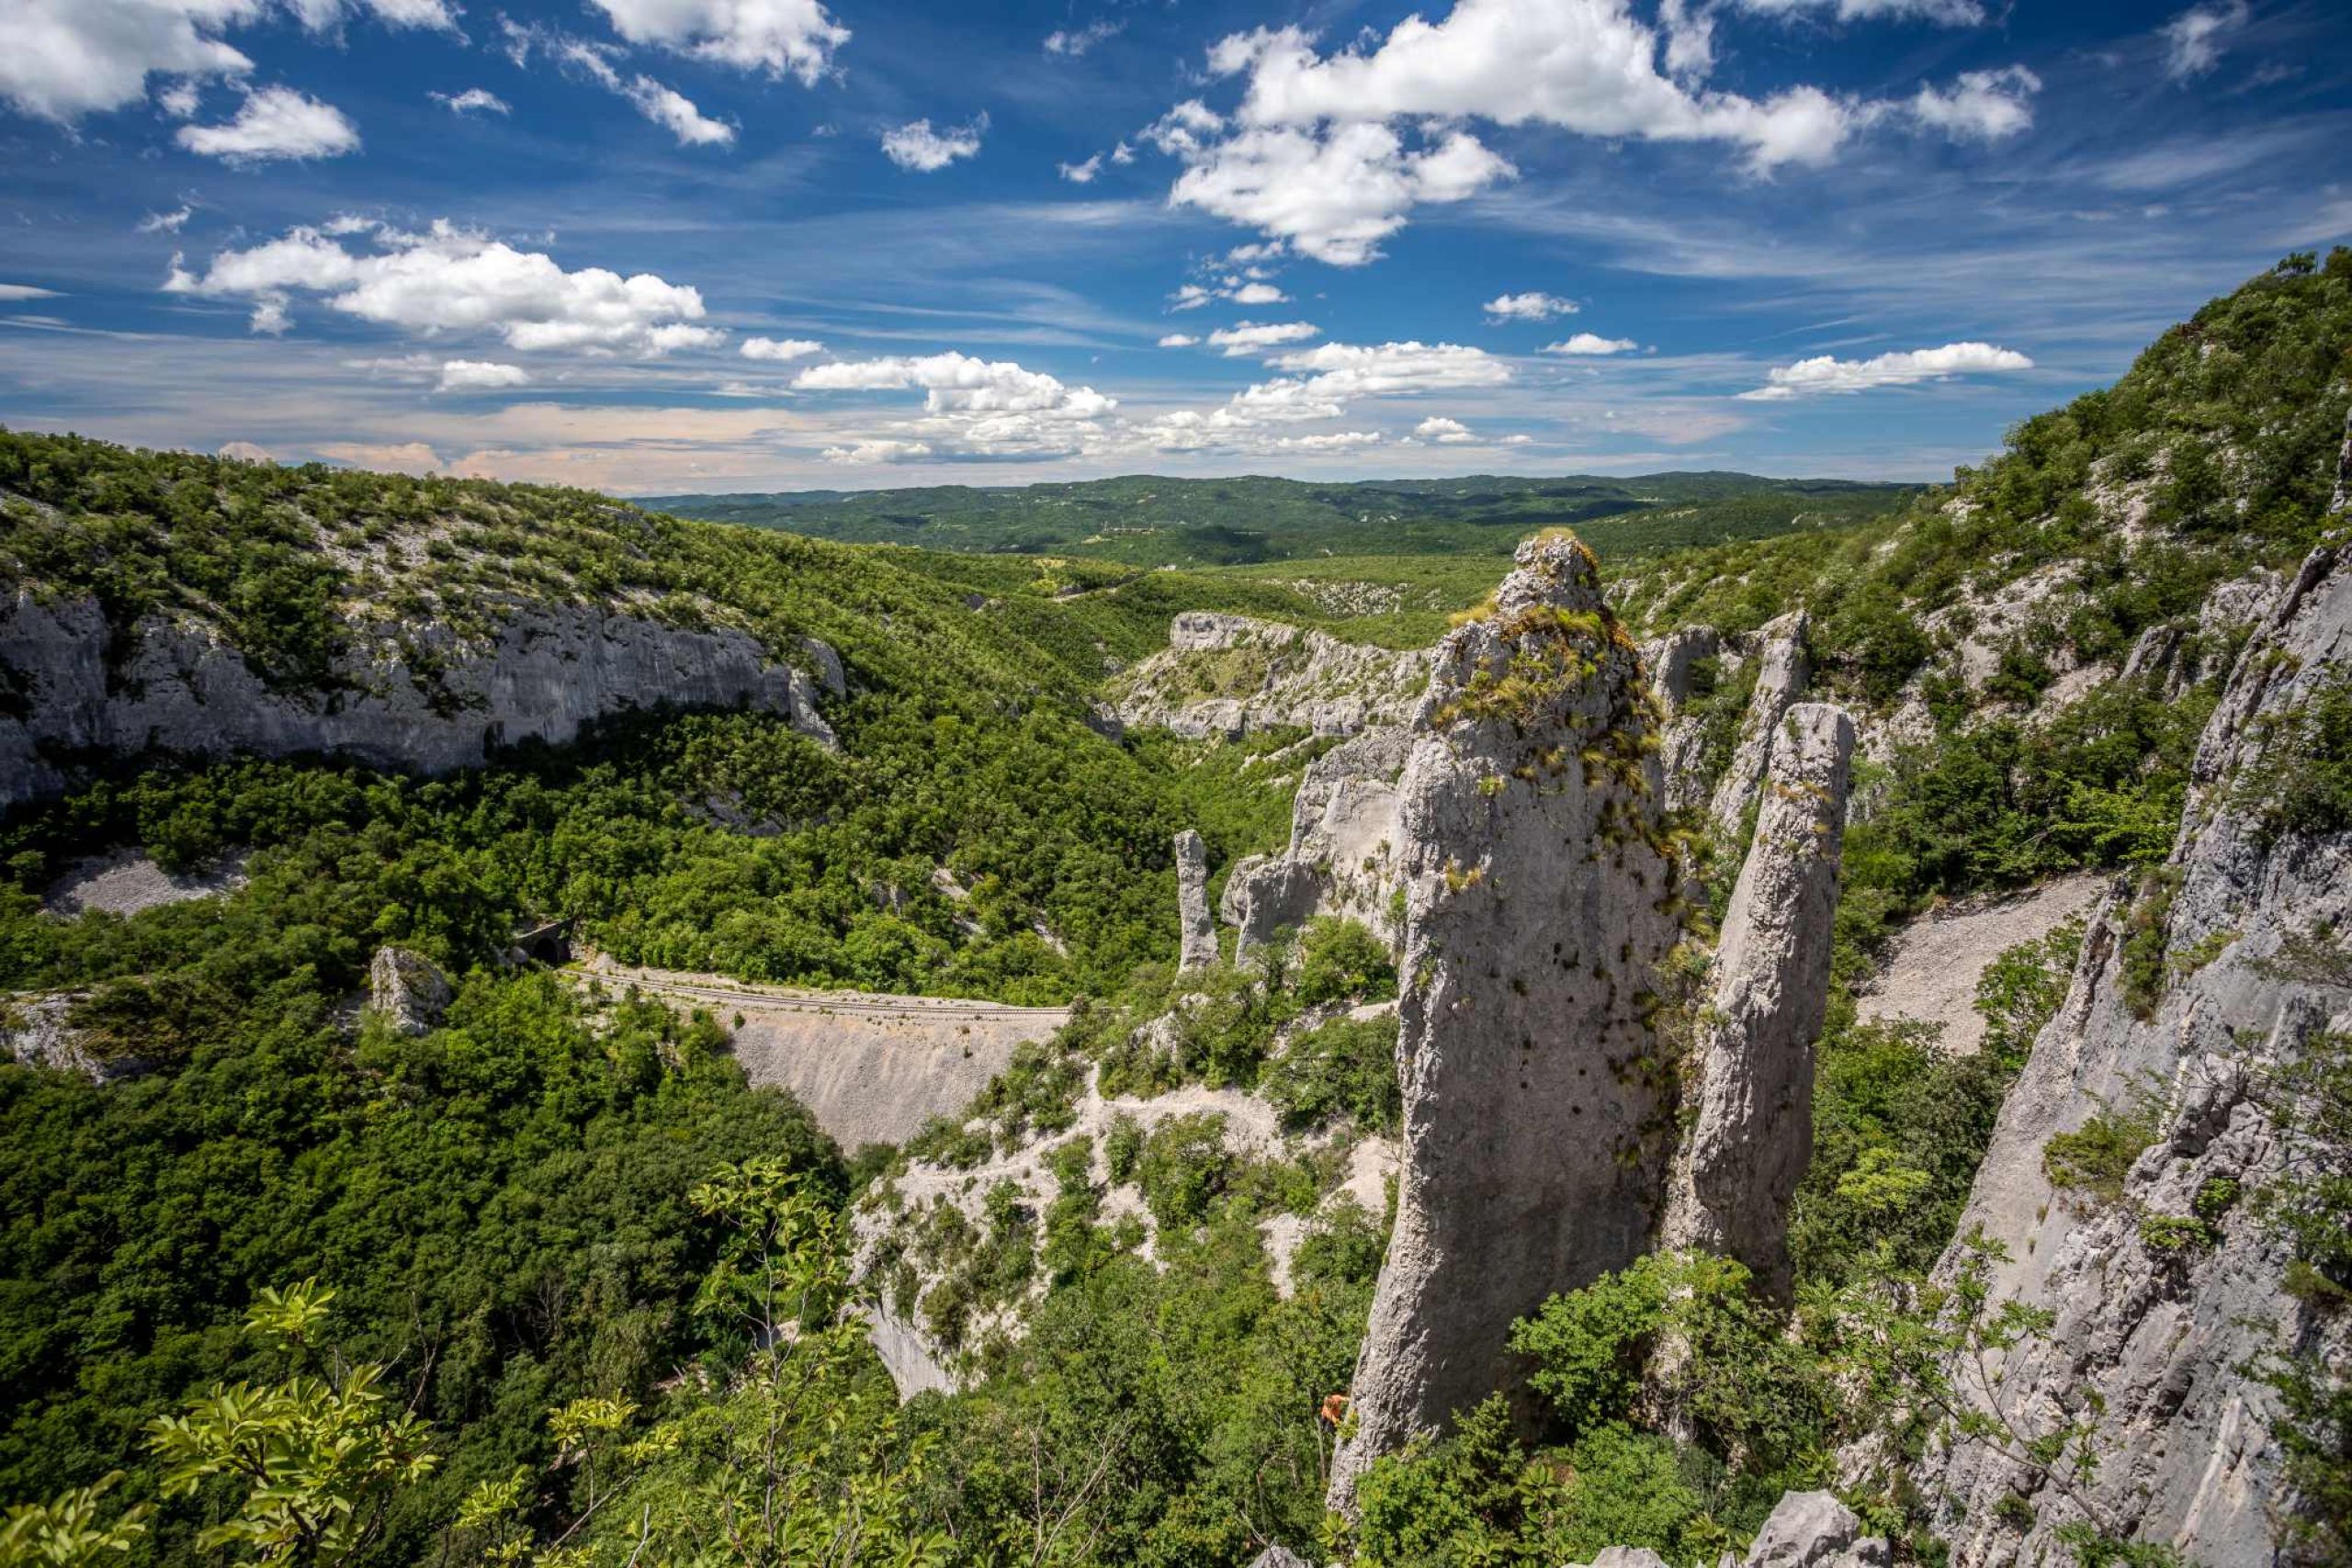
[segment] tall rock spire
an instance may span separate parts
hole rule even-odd
[[[1509,1325],[1548,1298],[1632,1263],[1646,1247],[1664,1198],[1668,1111],[1645,1017],[1654,1002],[1654,966],[1676,940],[1675,874],[1664,840],[1653,709],[1635,650],[1603,604],[1590,552],[1557,533],[1523,543],[1492,608],[1442,642],[1398,788],[1405,929],[1398,1059],[1404,1100],[1406,1152],[1395,1224],[1352,1392],[1352,1431],[1335,1459],[1331,1502],[1351,1510],[1356,1481],[1371,1461],[1517,1379]]]
[[[1174,836],[1174,850],[1181,925],[1180,969],[1190,971],[1214,966],[1219,955],[1216,928],[1209,908],[1206,890],[1208,874],[1205,844],[1197,831],[1187,828]]]
[[[1726,911],[1686,1098],[1695,1100],[1699,1112],[1677,1153],[1672,1193],[1661,1239],[1669,1247],[1701,1249],[1740,1260],[1773,1294],[1785,1298],[1790,1285],[1786,1239],[1789,1205],[1810,1158],[1814,1049],[1826,1012],[1840,855],[1855,728],[1847,712],[1832,705],[1805,703],[1788,707],[1773,740],[1754,835]]]

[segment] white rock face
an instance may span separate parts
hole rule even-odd
[[[108,669],[109,627],[95,600],[44,601],[23,590],[0,609],[0,676],[22,697],[22,714],[0,717],[0,805],[10,805],[60,789],[63,777],[43,752],[75,751],[126,755],[154,748],[196,755],[337,753],[379,766],[433,773],[481,764],[489,747],[535,739],[560,744],[571,740],[584,724],[627,708],[662,705],[745,708],[786,716],[795,727],[830,745],[832,735],[816,708],[814,682],[741,630],[681,628],[590,606],[532,606],[516,611],[485,641],[466,641],[442,626],[408,627],[411,644],[428,650],[439,672],[413,668],[390,622],[352,620],[334,671],[343,687],[328,693],[272,691],[211,626],[149,616],[132,629],[128,664]]]
[[[1174,847],[1182,932],[1180,968],[1186,971],[1211,967],[1218,959],[1218,947],[1215,923],[1208,908],[1206,886],[1208,874],[1205,844],[1197,831],[1188,829],[1175,835]]]
[[[1814,1052],[1826,1010],[1854,727],[1846,711],[1829,704],[1799,704],[1788,709],[1775,740],[1754,837],[1731,897],[1711,976],[1711,993],[1692,1066],[1698,1114],[1678,1152],[1662,1242],[1674,1249],[1701,1249],[1743,1262],[1767,1292],[1785,1300],[1791,1283],[1786,1235],[1789,1204],[1811,1158]]]
[[[2168,980],[2149,1018],[2138,1017],[2124,987],[2132,890],[2121,887],[2094,919],[2070,992],[2007,1101],[1958,1233],[1980,1228],[2007,1252],[1989,1275],[1993,1301],[2013,1298],[2053,1314],[2051,1336],[1991,1366],[1994,1407],[2031,1438],[2100,1399],[2098,1472],[2073,1488],[2108,1524],[2222,1568],[2273,1562],[2271,1514],[2284,1507],[2273,1393],[2242,1369],[2271,1344],[2298,1342],[2340,1357],[2346,1330],[2290,1297],[2281,1287],[2287,1258],[2244,1198],[2219,1214],[2210,1244],[2170,1252],[2150,1247],[2142,1225],[2149,1216],[2187,1217],[2216,1181],[2250,1196],[2280,1174],[2294,1153],[2254,1093],[2262,1068],[2292,1056],[2319,1031],[2352,1029],[2352,998],[2341,986],[2263,967],[2290,937],[2342,929],[2352,917],[2352,833],[2266,837],[2245,793],[2269,787],[2264,726],[2352,675],[2352,562],[2341,546],[2313,553],[2242,658],[2200,741],[2188,808],[2166,871],[2178,881],[2162,928]],[[1918,1478],[1943,1499],[1938,1527],[1964,1565],[2040,1562],[2060,1553],[2055,1532],[2083,1516],[2083,1505],[1980,1440],[1929,1454]],[[2153,1085],[2160,1103],[2155,1140],[2131,1168],[2119,1203],[2054,1188],[2042,1163],[2047,1142],[2113,1107],[2139,1106]],[[2013,1496],[2031,1509],[2030,1526],[2011,1524],[1997,1505]]]
[[[1285,928],[1295,929],[1319,913],[1356,919],[1394,942],[1393,895],[1400,885],[1399,782],[1413,741],[1402,725],[1374,730],[1341,744],[1309,764],[1295,797],[1291,843],[1279,857],[1246,857],[1228,876],[1220,912],[1237,932],[1237,956],[1245,956]]]
[[[1782,718],[1791,705],[1804,696],[1810,683],[1811,665],[1805,644],[1809,622],[1802,610],[1780,617],[1763,627],[1758,676],[1732,759],[1714,788],[1708,814],[1716,832],[1726,839],[1737,832],[1746,810],[1764,781]]]
[[[1323,736],[1352,736],[1375,726],[1399,724],[1409,715],[1426,681],[1430,657],[1427,649],[1400,652],[1341,641],[1318,631],[1234,615],[1185,611],[1171,623],[1169,648],[1139,662],[1116,683],[1115,716],[1128,727],[1161,727],[1187,739],[1238,738],[1252,730],[1278,726],[1305,728]]]
[[[1643,743],[1655,719],[1636,654],[1604,610],[1590,554],[1575,540],[1554,535],[1524,543],[1491,615],[1454,630],[1441,643],[1399,790],[1406,921],[1399,1055],[1407,1147],[1395,1225],[1351,1392],[1355,1434],[1335,1458],[1331,1504],[1346,1510],[1368,1462],[1521,1376],[1507,1349],[1509,1325],[1552,1295],[1632,1263],[1646,1247],[1664,1193],[1666,1110],[1642,1015],[1656,963],[1675,941],[1668,858],[1655,843],[1662,811],[1657,762]]]
[[[1828,1492],[1786,1493],[1752,1542],[1743,1568],[1877,1568],[1889,1561],[1889,1544],[1883,1539],[1863,1537],[1860,1518]]]
[[[1671,631],[1643,645],[1642,660],[1660,705],[1662,718],[1669,724],[1680,716],[1691,694],[1691,666],[1700,660],[1720,658],[1724,650],[1721,636],[1711,626],[1686,626]]]
[[[454,994],[448,981],[436,965],[421,953],[396,946],[385,946],[376,953],[369,968],[370,1007],[398,1032],[409,1036],[424,1035],[438,1023]]]

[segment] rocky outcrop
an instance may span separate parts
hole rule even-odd
[[[1405,927],[1399,1054],[1407,1149],[1395,1222],[1352,1389],[1353,1432],[1336,1455],[1330,1500],[1344,1510],[1367,1463],[1521,1376],[1506,1346],[1510,1323],[1546,1299],[1630,1264],[1647,1247],[1666,1184],[1664,1077],[1644,1021],[1657,963],[1677,936],[1651,731],[1655,716],[1636,653],[1603,604],[1590,552],[1563,534],[1525,542],[1490,614],[1453,631],[1440,645],[1397,792]]]
[[[1884,1539],[1864,1536],[1861,1519],[1828,1492],[1786,1493],[1751,1543],[1742,1568],[1881,1568],[1890,1561],[1889,1544]]]
[[[1713,787],[1708,816],[1715,832],[1727,840],[1736,834],[1746,812],[1764,781],[1783,716],[1804,694],[1810,683],[1811,667],[1806,643],[1809,621],[1801,609],[1778,618],[1762,628],[1758,678],[1730,763]]]
[[[1218,944],[1215,923],[1208,906],[1206,888],[1208,874],[1205,844],[1197,831],[1188,829],[1175,835],[1174,854],[1178,888],[1181,937],[1180,968],[1188,971],[1213,966],[1218,959]]]
[[[1368,732],[1335,748],[1308,765],[1295,797],[1291,841],[1280,856],[1244,858],[1228,876],[1219,912],[1237,933],[1236,956],[1244,956],[1319,913],[1357,919],[1394,942],[1394,897],[1400,885],[1399,782],[1413,741],[1402,726]]]
[[[2058,1531],[2084,1519],[2213,1565],[2272,1562],[2273,1516],[2285,1510],[2274,1393],[2245,1371],[2269,1350],[2290,1347],[2340,1357],[2346,1330],[2286,1292],[2284,1247],[2261,1220],[2255,1199],[2298,1155],[2264,1104],[2264,1077],[2322,1032],[2352,1028],[2344,965],[2280,964],[2301,943],[2335,943],[2352,915],[2352,831],[2280,824],[2265,810],[2299,765],[2272,752],[2317,695],[2352,681],[2352,563],[2340,545],[2313,553],[2243,655],[2200,740],[2188,809],[2167,866],[2143,886],[2120,885],[2094,919],[2065,1004],[2041,1034],[2003,1111],[1957,1233],[1997,1247],[1989,1259],[1957,1243],[1943,1269],[1982,1268],[1992,1298],[2050,1314],[2049,1333],[1986,1360],[1980,1407],[2013,1438],[1953,1437],[1926,1458],[1916,1477],[1942,1503],[1939,1526],[1960,1565],[2039,1562],[2059,1551]],[[2078,1131],[2097,1116],[2150,1137],[2112,1199],[2057,1183],[2044,1158],[2053,1135]],[[2022,1446],[2080,1418],[2092,1421],[2095,1472],[2060,1459],[2057,1477],[2021,1458]]]
[[[486,636],[470,638],[441,625],[405,625],[353,615],[326,690],[283,690],[269,685],[212,625],[152,615],[117,636],[94,599],[47,601],[24,589],[0,610],[0,684],[14,699],[0,720],[0,807],[55,792],[65,783],[56,757],[72,752],[130,755],[153,748],[192,755],[335,753],[383,767],[434,773],[481,764],[490,748],[530,739],[568,743],[585,724],[625,709],[661,705],[743,707],[781,715],[804,732],[831,744],[811,680],[742,630],[681,627],[594,606],[520,606]]]
[[[1892,1560],[1889,1544],[1885,1539],[1863,1536],[1861,1519],[1827,1491],[1785,1494],[1753,1540],[1744,1560],[1724,1553],[1720,1561],[1723,1568],[1738,1562],[1740,1568],[1883,1568]],[[1665,1560],[1649,1549],[1618,1546],[1604,1550],[1588,1565],[1574,1565],[1570,1568],[1666,1568]]]
[[[1723,639],[1713,627],[1686,626],[1642,645],[1642,660],[1660,707],[1662,721],[1670,724],[1680,716],[1693,694],[1693,666],[1701,660],[1723,657]]]
[[[388,945],[377,951],[369,969],[370,1008],[397,1032],[408,1036],[422,1036],[438,1024],[454,993],[447,978],[431,960],[412,950]]]
[[[1825,1016],[1854,726],[1843,708],[1801,703],[1788,709],[1774,743],[1754,835],[1728,906],[1684,1096],[1696,1101],[1697,1116],[1677,1152],[1673,1189],[1660,1239],[1670,1248],[1696,1248],[1736,1258],[1776,1298],[1785,1299],[1791,1287],[1786,1239],[1789,1206],[1811,1156],[1814,1050]]]
[[[1323,736],[1351,736],[1378,726],[1400,724],[1409,715],[1426,682],[1430,655],[1426,649],[1400,652],[1341,641],[1318,631],[1234,615],[1185,611],[1171,623],[1169,648],[1136,664],[1114,684],[1115,715],[1127,727],[1161,727],[1188,739],[1237,738],[1270,727],[1297,727]]]

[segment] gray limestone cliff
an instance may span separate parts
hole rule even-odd
[[[58,759],[76,753],[126,756],[153,748],[194,755],[335,753],[379,766],[432,773],[481,764],[491,747],[530,739],[567,743],[589,722],[631,708],[661,705],[743,707],[785,716],[796,728],[830,745],[832,736],[816,705],[816,683],[741,629],[682,627],[596,606],[534,605],[517,608],[485,636],[469,637],[437,625],[405,626],[349,612],[327,690],[273,689],[210,624],[153,615],[129,628],[111,628],[96,602],[84,597],[50,601],[23,589],[0,607],[0,683],[11,699],[0,719],[0,807],[53,793],[65,784]]]
[[[1291,842],[1279,855],[1247,857],[1237,863],[1226,885],[1219,913],[1237,932],[1236,957],[1246,955],[1317,914],[1357,919],[1394,942],[1393,904],[1400,875],[1399,783],[1412,740],[1402,726],[1372,730],[1335,748],[1308,765],[1294,799]]]
[[[1430,654],[1425,649],[1397,651],[1345,642],[1318,631],[1229,614],[1193,611],[1177,615],[1171,623],[1169,648],[1140,661],[1113,685],[1116,718],[1128,727],[1161,727],[1185,738],[1236,737],[1270,727],[1297,727],[1323,736],[1348,736],[1408,718],[1425,684]]]
[[[2277,803],[2308,773],[2313,704],[2342,701],[2352,672],[2352,554],[2340,544],[2316,551],[2285,590],[2239,662],[2199,742],[2188,808],[2167,865],[2137,885],[2120,882],[2094,919],[2069,994],[2007,1100],[1957,1234],[1981,1233],[2002,1250],[1986,1275],[1992,1296],[2051,1314],[2049,1334],[1990,1362],[1981,1404],[2028,1442],[2086,1414],[2095,1418],[2097,1469],[2087,1475],[2064,1460],[2056,1478],[2015,1458],[2016,1445],[1959,1438],[1930,1452],[1916,1477],[1942,1505],[1939,1526],[1960,1565],[2041,1562],[2055,1551],[2059,1529],[2086,1517],[2217,1568],[2273,1562],[2274,1517],[2293,1506],[2282,1482],[2275,1393],[2245,1370],[2267,1352],[2291,1348],[2341,1358],[2346,1330],[2286,1291],[2286,1247],[2260,1217],[2257,1195],[2299,1156],[2297,1140],[2279,1128],[2263,1085],[2322,1032],[2352,1029],[2352,998],[2340,933],[2352,919],[2352,832],[2326,811],[2282,814]],[[2050,1142],[2097,1119],[2143,1131],[2149,1140],[2111,1197],[2052,1179]],[[1945,1258],[1947,1274],[1968,1262],[1964,1239]]]
[[[1665,1247],[1704,1250],[1742,1261],[1770,1293],[1785,1300],[1791,1282],[1786,1240],[1789,1206],[1811,1157],[1814,1052],[1826,1010],[1854,727],[1845,710],[1826,704],[1798,704],[1786,710],[1773,743],[1754,836],[1733,891],[1710,977],[1685,1095],[1698,1111],[1677,1151],[1672,1192],[1660,1239]]]
[[[1729,765],[1715,784],[1709,807],[1709,817],[1718,836],[1734,836],[1764,780],[1783,715],[1805,694],[1811,680],[1811,661],[1805,644],[1810,622],[1801,609],[1778,618],[1762,628],[1758,679]]]
[[[1209,908],[1206,889],[1208,874],[1205,844],[1197,831],[1188,829],[1175,835],[1174,852],[1178,886],[1181,930],[1180,968],[1188,971],[1209,967],[1218,960],[1218,945],[1215,923]]]
[[[1635,652],[1602,604],[1591,554],[1574,539],[1554,534],[1524,543],[1489,615],[1455,629],[1441,643],[1397,788],[1405,928],[1399,1043],[1406,1149],[1395,1224],[1352,1387],[1352,1432],[1335,1459],[1330,1499],[1345,1510],[1365,1465],[1521,1375],[1506,1345],[1510,1323],[1553,1295],[1628,1265],[1646,1249],[1664,1195],[1668,1106],[1646,1025],[1657,965],[1679,932],[1651,734],[1655,715]]]

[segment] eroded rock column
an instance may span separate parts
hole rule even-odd
[[[1754,837],[1729,901],[1685,1096],[1695,1095],[1699,1113],[1677,1155],[1673,1190],[1661,1239],[1669,1247],[1702,1249],[1739,1260],[1775,1296],[1785,1297],[1790,1284],[1786,1240],[1789,1205],[1811,1157],[1814,1052],[1826,1006],[1840,852],[1855,730],[1849,714],[1833,705],[1800,704],[1788,708],[1773,739]]]
[[[1214,966],[1218,957],[1218,942],[1205,889],[1208,876],[1205,844],[1196,830],[1187,829],[1174,836],[1174,845],[1180,918],[1182,924],[1180,970],[1190,971]]]
[[[1810,621],[1801,609],[1779,617],[1763,627],[1758,675],[1733,757],[1711,798],[1709,816],[1717,835],[1726,839],[1736,833],[1748,804],[1765,779],[1782,716],[1808,690],[1812,668],[1805,643]]]
[[[1399,1051],[1406,1144],[1396,1224],[1352,1390],[1353,1431],[1335,1459],[1331,1503],[1351,1509],[1357,1478],[1370,1461],[1520,1377],[1507,1346],[1510,1325],[1550,1296],[1630,1264],[1645,1248],[1665,1193],[1667,1122],[1662,1073],[1645,1023],[1657,964],[1677,936],[1651,731],[1655,716],[1634,649],[1603,604],[1590,552],[1557,534],[1523,544],[1490,615],[1453,631],[1441,645],[1399,785],[1400,859],[1406,894]]]

